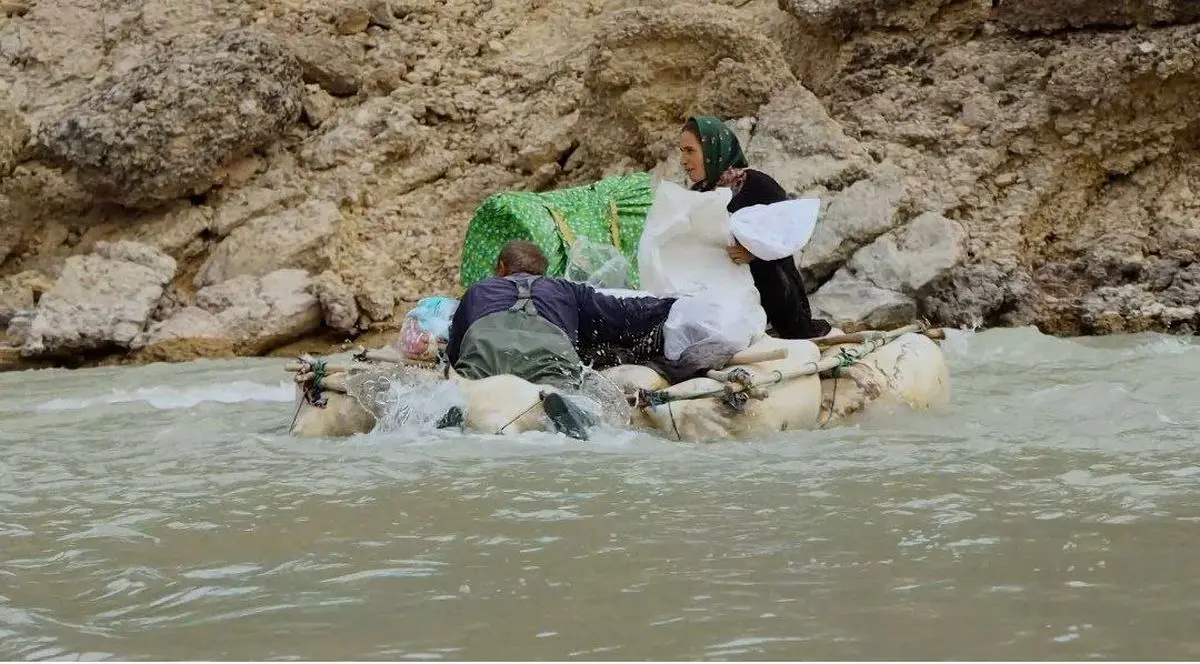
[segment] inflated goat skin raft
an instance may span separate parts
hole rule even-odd
[[[626,393],[628,405],[619,413],[606,413],[606,420],[625,422],[629,428],[650,431],[672,441],[706,442],[758,440],[788,430],[813,429],[847,423],[856,415],[898,405],[919,410],[949,405],[949,373],[939,342],[945,331],[915,325],[887,332],[868,331],[817,340],[784,340],[765,336],[733,360],[746,356],[752,360],[670,386],[657,372],[640,365],[623,365],[600,372]],[[290,431],[296,437],[334,438],[369,433],[376,427],[376,417],[347,389],[348,376],[371,367],[384,366],[401,358],[362,355],[363,361],[342,367],[331,366],[308,357],[288,368],[296,373],[297,403]],[[446,380],[456,383],[464,407],[464,430],[484,434],[518,434],[530,431],[553,431],[552,425],[538,406],[543,395],[556,390],[506,374],[473,381],[453,375],[445,379],[431,369],[406,368],[406,380],[435,385]]]

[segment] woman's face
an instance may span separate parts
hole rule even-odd
[[[680,138],[681,165],[686,172],[691,182],[695,183],[703,181],[705,177],[704,158],[701,144],[697,136],[690,131],[682,130]]]

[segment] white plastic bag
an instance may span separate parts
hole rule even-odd
[[[763,331],[760,327],[765,329],[765,314],[757,299],[752,300],[744,298],[729,301],[712,291],[699,294],[681,297],[672,307],[664,326],[664,357],[672,362],[680,360],[684,354],[693,351],[703,352],[706,357],[731,356],[749,347]]]
[[[811,198],[796,200],[787,200],[767,205],[755,205],[740,209],[730,217],[730,232],[735,239],[755,256],[763,260],[776,260],[797,254],[806,246],[813,234],[820,212],[820,199]]]
[[[727,208],[732,192],[724,188],[711,192],[693,192],[671,182],[661,182],[657,188],[654,202],[648,214],[638,251],[641,287],[659,296],[673,296],[682,298],[673,307],[664,328],[665,353],[668,360],[676,360],[689,348],[701,343],[725,346],[737,351],[744,349],[765,333],[766,317],[748,265],[735,264],[726,253],[731,238]]]

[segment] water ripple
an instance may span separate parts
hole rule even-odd
[[[0,547],[0,659],[595,659],[976,659],[981,651],[996,659],[1195,659],[1200,649],[1193,627],[1200,591],[1188,562],[1198,543],[1193,496],[1200,473],[1198,390],[1200,347],[1193,339],[1158,335],[1080,340],[1053,339],[1026,329],[950,334],[954,406],[946,411],[868,417],[855,426],[789,434],[745,445],[686,446],[635,433],[608,433],[586,443],[548,434],[506,438],[392,432],[337,441],[295,440],[284,435],[292,394],[277,360],[246,360],[0,375]]]

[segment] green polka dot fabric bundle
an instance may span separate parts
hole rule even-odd
[[[572,244],[579,238],[615,246],[629,261],[629,281],[635,288],[639,285],[636,256],[646,217],[653,202],[654,193],[647,172],[607,178],[586,186],[538,193],[528,192],[509,192],[492,195],[477,209],[466,233],[461,260],[461,279],[463,286],[468,288],[479,281],[491,276],[500,250],[510,240],[531,240],[540,247],[548,259],[547,276],[564,277]]]

